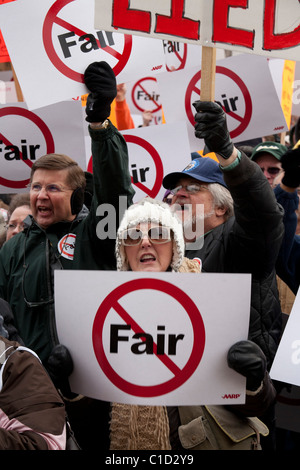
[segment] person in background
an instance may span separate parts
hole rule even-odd
[[[24,229],[24,222],[27,216],[32,214],[30,206],[30,193],[20,193],[12,196],[9,206],[8,211],[8,218],[6,236],[6,240],[8,240],[17,234]]]
[[[242,341],[233,345],[228,352],[228,365],[247,378],[247,396],[245,405],[228,407],[222,406],[182,406],[176,407],[132,405],[115,403],[111,403],[110,422],[110,450],[173,450],[177,451],[192,450],[248,450],[260,447],[259,436],[268,432],[266,427],[254,416],[263,412],[274,401],[275,392],[266,369],[266,359],[260,348],[252,341]],[[130,207],[125,213],[118,230],[116,244],[117,271],[161,272],[168,271],[179,273],[200,273],[200,266],[198,262],[184,257],[185,246],[181,222],[165,203],[147,197]],[[234,437],[235,433],[239,434],[238,443]]]
[[[277,200],[284,209],[284,217],[285,233],[281,249],[277,260],[276,269],[278,275],[289,287],[296,296],[300,282],[300,236],[296,234],[298,222],[297,212],[299,203],[298,191],[300,184],[300,147],[293,149],[288,149],[282,157],[281,161],[283,172],[281,182],[276,186],[274,190]]]
[[[125,83],[117,85],[117,93],[116,97],[114,101],[114,109],[116,121],[116,127],[120,130],[132,129],[135,127],[126,98],[126,94],[127,90]]]
[[[261,169],[272,187],[274,187],[274,180],[282,171],[281,158],[287,150],[286,146],[281,144],[274,141],[267,141],[261,143],[254,147],[251,155],[250,159],[258,164]]]

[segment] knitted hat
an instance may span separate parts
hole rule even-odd
[[[139,223],[148,222],[154,222],[168,227],[172,230],[174,239],[173,246],[173,255],[171,265],[172,270],[177,271],[182,263],[184,255],[184,241],[182,224],[176,215],[172,212],[167,204],[149,197],[146,197],[137,203],[131,206],[127,209],[121,222],[117,233],[116,246],[115,250],[117,263],[117,271],[128,271],[130,268],[126,259],[124,246],[122,245],[120,236],[121,232],[129,228],[136,227]]]

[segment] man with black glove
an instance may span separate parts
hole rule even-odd
[[[205,149],[216,154],[219,164],[210,158],[199,157],[191,161],[189,165],[181,171],[168,174],[163,178],[163,187],[171,191],[173,195],[172,205],[183,222],[187,242],[185,255],[189,258],[197,258],[201,260],[203,272],[236,273],[251,273],[252,278],[250,324],[248,338],[259,346],[266,358],[267,370],[271,367],[281,337],[281,310],[277,290],[275,266],[283,235],[283,211],[277,203],[272,189],[260,168],[233,145],[227,126],[226,114],[219,104],[212,102],[198,101],[193,104],[196,110],[195,119],[195,136],[204,140]],[[199,219],[196,208],[200,203],[204,209],[204,219],[201,210]],[[200,231],[204,224],[204,233]],[[192,207],[187,211],[184,207]]]
[[[16,328],[26,347],[36,352],[51,377],[64,396],[71,424],[82,449],[95,449],[99,443],[98,426],[104,408],[97,401],[75,396],[68,390],[68,378],[73,366],[71,356],[65,345],[59,345],[58,336],[56,330],[54,296],[54,270],[59,269],[94,270],[115,270],[115,238],[109,238],[110,230],[107,230],[106,211],[101,215],[99,209],[102,204],[114,206],[116,220],[112,221],[113,227],[117,226],[120,219],[119,209],[132,204],[134,192],[129,171],[127,146],[123,137],[109,121],[110,105],[116,95],[116,79],[112,69],[106,62],[95,62],[87,68],[84,75],[86,84],[90,92],[86,110],[92,144],[93,168],[93,196],[89,212],[83,204],[86,179],[83,170],[69,156],[54,154],[42,156],[32,166],[31,177],[30,198],[32,213],[26,220],[24,231],[10,240],[2,247],[0,255],[0,296],[8,302],[12,309]],[[119,197],[123,197],[123,204],[120,205]],[[81,326],[84,327],[84,312]]]

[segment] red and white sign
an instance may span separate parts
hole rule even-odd
[[[127,0],[95,0],[95,26],[108,30],[116,30],[134,34],[209,46],[213,46],[272,57],[277,57],[294,60],[300,60],[300,4],[298,0],[238,0],[153,0],[149,2],[131,2]]]
[[[138,38],[131,35],[99,30],[94,28],[94,0],[27,0],[26,2],[18,1],[3,5],[1,9],[0,26],[16,72],[21,88],[29,109],[33,109],[84,94],[88,91],[83,82],[83,75],[86,68],[91,62],[104,60],[109,63],[114,70],[118,83],[134,80],[137,75],[150,74],[156,74],[165,69],[164,53],[161,41],[150,38]]]
[[[228,350],[236,341],[247,338],[250,307],[250,275],[194,274],[126,272],[55,271],[55,298],[57,327],[60,342],[68,347],[74,362],[74,371],[70,378],[71,387],[74,392],[106,401],[115,401],[123,403],[181,405],[243,403],[245,398],[245,378],[228,368],[226,359]],[[211,296],[211,285],[218,291],[218,296]],[[82,312],[86,326],[82,328]]]
[[[164,194],[166,190],[162,187],[162,181],[164,176],[169,173],[185,167],[191,161],[190,149],[186,125],[184,122],[174,122],[174,123],[128,130],[122,132],[127,143],[129,158],[129,169],[133,185],[136,192],[134,199],[135,202],[146,196],[162,200]]]
[[[268,60],[263,57],[241,54],[216,62],[215,101],[220,103],[227,115],[227,124],[233,141],[237,142],[287,131],[287,126],[275,86],[269,69]],[[201,139],[197,139],[194,134],[194,116],[196,111],[192,104],[200,99],[201,85],[201,72],[197,67],[175,73],[168,73],[160,74],[157,79],[162,100],[165,118],[167,123],[179,120],[185,120],[187,124],[189,139],[192,151],[197,151],[204,148],[204,143]],[[176,99],[174,99],[174,90],[176,90]]]
[[[84,169],[86,168],[85,153],[85,147],[81,103],[69,101],[60,103],[33,111],[28,110],[25,103],[19,103],[12,105],[0,106],[0,152],[1,164],[0,193],[13,193],[26,191],[30,176],[31,167],[38,158],[48,153],[63,153],[68,155],[76,161]]]
[[[185,122],[175,122],[171,124],[166,124],[159,126],[152,126],[122,131],[128,147],[129,165],[129,171],[131,176],[131,180],[135,191],[134,202],[138,201],[144,197],[148,196],[162,200],[166,190],[162,186],[163,177],[168,173],[182,169],[190,162],[191,158],[189,141]],[[85,137],[87,162],[87,170],[92,173],[92,163],[90,137]]]

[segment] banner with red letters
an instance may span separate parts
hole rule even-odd
[[[201,45],[229,49],[272,57],[277,57],[294,60],[300,60],[300,4],[298,0],[254,0],[250,2],[245,0],[156,0],[140,2],[131,2],[127,0],[95,0],[95,26],[106,30],[123,32],[174,41],[188,42]]]

